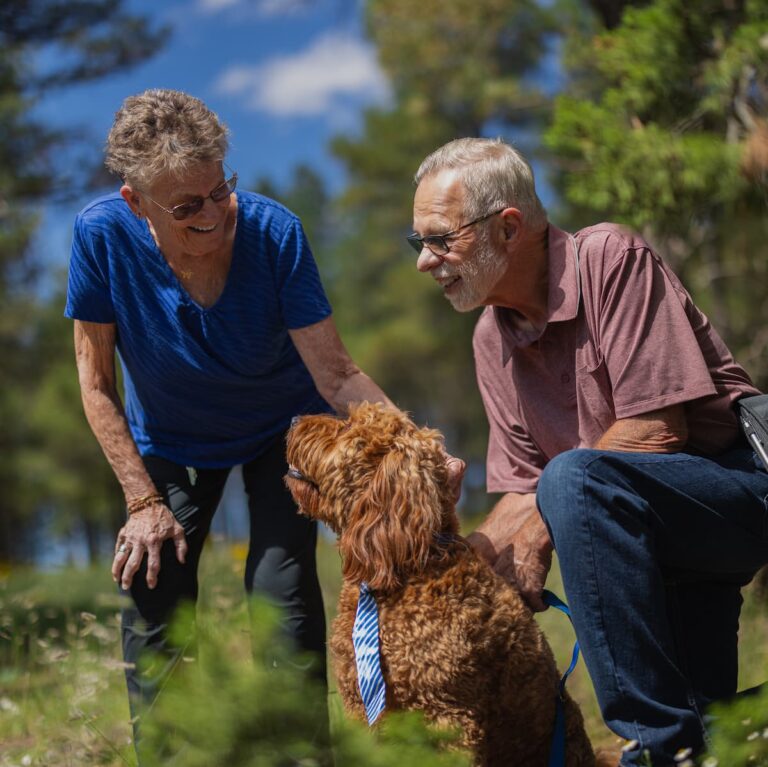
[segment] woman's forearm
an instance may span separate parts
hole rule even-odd
[[[74,324],[74,343],[78,376],[85,415],[94,434],[123,489],[127,501],[143,497],[157,491],[145,468],[129,429],[121,400],[116,388],[115,359],[115,345],[116,329],[114,324],[88,322],[76,320]]]
[[[350,403],[356,403],[365,401],[382,403],[396,410],[398,409],[381,389],[369,376],[358,369],[351,371],[344,377],[340,376],[337,380],[336,386],[332,388],[326,396],[327,400],[339,413],[347,413]]]
[[[145,468],[128,426],[120,399],[116,392],[95,388],[82,390],[82,399],[86,417],[92,430],[116,476],[128,501],[158,492]]]

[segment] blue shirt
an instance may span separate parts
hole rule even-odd
[[[83,321],[116,324],[116,344],[124,375],[125,409],[131,432],[141,454],[152,454],[181,464],[203,468],[229,467],[256,458],[272,440],[285,431],[295,414],[328,411],[287,332],[316,323],[332,314],[299,219],[275,201],[253,193],[238,192],[237,226],[230,269],[222,295],[211,308],[202,308],[187,294],[156,245],[145,221],[137,219],[118,193],[95,200],[79,213],[75,222],[65,316]]]

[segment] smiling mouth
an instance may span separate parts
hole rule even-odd
[[[462,279],[458,275],[454,277],[440,283],[441,286],[444,291],[447,291],[455,285]]]
[[[196,227],[192,226],[186,227],[190,230],[197,233],[209,233],[213,231],[217,228],[216,224],[209,227]]]

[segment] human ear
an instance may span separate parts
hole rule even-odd
[[[120,194],[129,206],[134,214],[139,218],[143,218],[144,216],[141,207],[141,199],[138,193],[128,184],[123,184],[120,189]]]
[[[522,215],[518,209],[511,207],[502,211],[503,235],[505,241],[512,241],[516,239],[521,229],[522,219]]]

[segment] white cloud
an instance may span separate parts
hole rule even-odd
[[[198,9],[204,13],[215,13],[230,8],[238,6],[241,2],[241,0],[198,0]]]
[[[385,78],[377,63],[373,48],[362,41],[347,35],[332,33],[319,38],[306,49],[292,56],[276,57],[258,66],[235,66],[224,72],[214,86],[219,93],[243,98],[246,108],[282,117],[326,115],[351,97],[369,104],[382,102],[388,97],[389,89]]]
[[[307,4],[307,0],[260,0],[258,4],[258,10],[264,16],[272,16],[289,15],[294,14],[302,10],[306,10]]]
[[[204,14],[211,14],[226,10],[236,10],[242,14],[251,14],[262,17],[289,16],[306,9],[309,0],[197,0],[197,9]]]

